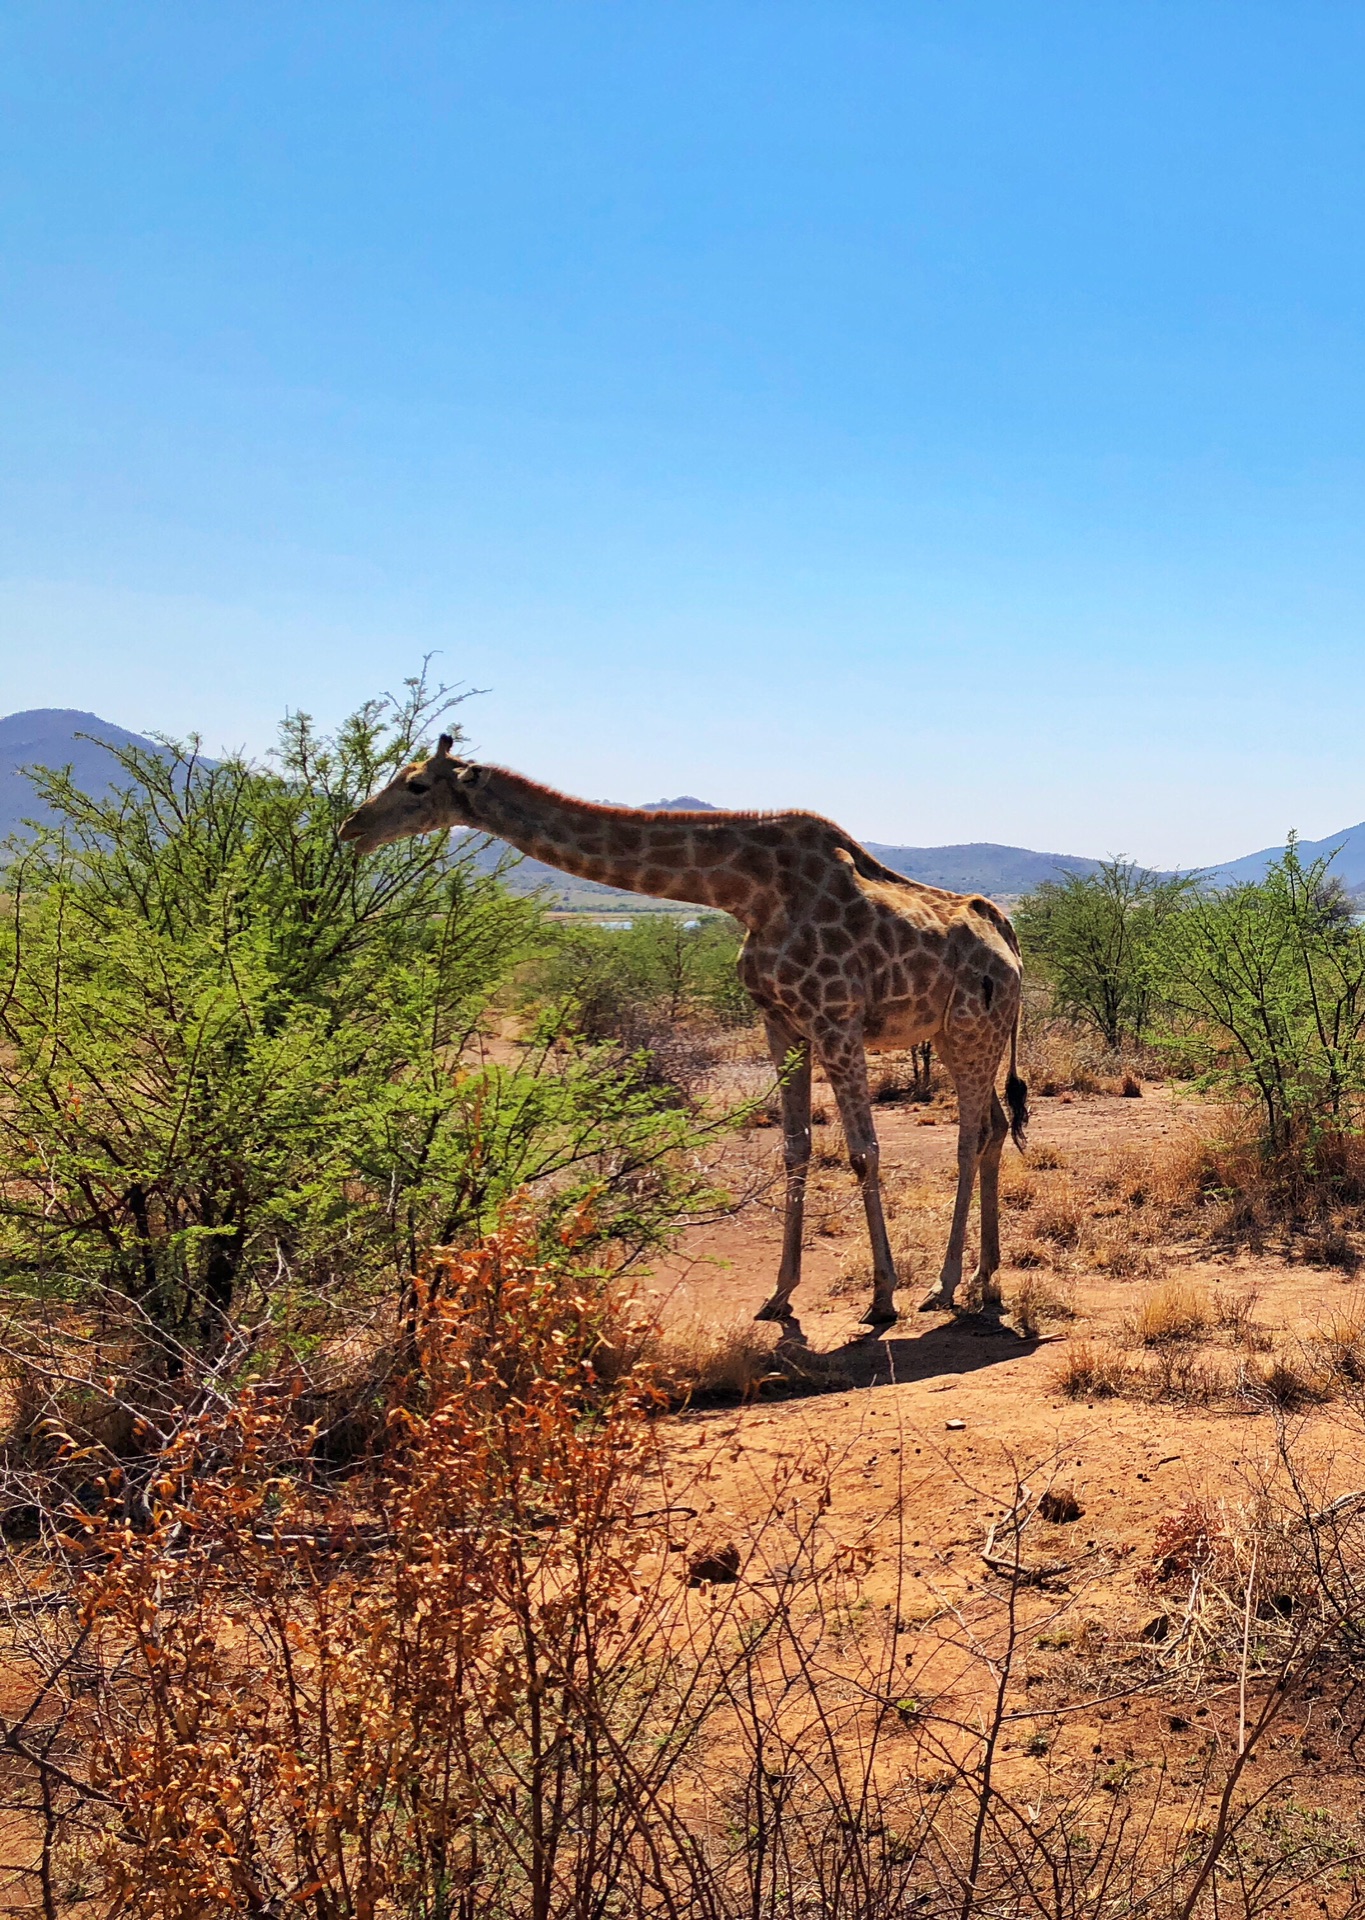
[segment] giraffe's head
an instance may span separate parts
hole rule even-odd
[[[403,767],[391,782],[361,805],[339,828],[339,838],[365,853],[405,837],[477,824],[473,803],[485,769],[452,755],[453,736],[442,735],[435,753],[426,760]]]

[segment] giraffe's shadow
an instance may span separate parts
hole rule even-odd
[[[811,1347],[796,1317],[787,1320],[773,1358],[794,1384],[812,1391],[843,1391],[958,1376],[1032,1354],[1047,1341],[1039,1335],[1025,1336],[990,1316],[962,1314],[947,1322],[938,1322],[913,1335],[874,1330],[854,1335],[835,1348],[818,1351]]]

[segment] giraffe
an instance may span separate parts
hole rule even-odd
[[[824,1067],[842,1119],[851,1167],[860,1185],[873,1259],[873,1298],[863,1322],[877,1329],[894,1323],[897,1279],[883,1208],[865,1053],[931,1041],[952,1077],[959,1101],[956,1199],[943,1269],[920,1310],[953,1310],[962,1272],[968,1210],[979,1171],[982,1244],[970,1296],[986,1309],[1000,1311],[998,1168],[1007,1132],[1023,1148],[1028,1092],[1017,1071],[1022,962],[1011,922],[992,901],[918,884],[883,866],[835,823],[809,812],[646,812],[579,801],[504,769],[453,755],[453,737],[442,735],[434,755],[406,767],[343,822],[339,836],[363,854],[405,836],[458,828],[489,834],[556,868],[620,889],[722,909],[746,927],[738,974],[762,1013],[771,1055],[780,1072],[786,1182],[783,1247],[775,1290],[756,1317],[786,1321],[801,1272],[804,1203],[811,1150],[811,1060]],[[995,1084],[1007,1044],[1006,1117]]]

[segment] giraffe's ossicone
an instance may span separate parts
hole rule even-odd
[[[1028,1093],[1016,1070],[1022,964],[1009,918],[989,899],[922,886],[883,866],[833,822],[810,813],[644,812],[577,801],[506,770],[455,757],[445,735],[433,755],[402,770],[343,823],[339,836],[363,853],[403,837],[457,827],[491,834],[555,868],[617,888],[724,909],[747,928],[738,966],[742,980],[764,1016],[770,1050],[781,1075],[786,1187],[783,1253],[775,1290],[758,1317],[785,1320],[800,1276],[805,1191],[810,1154],[811,1059],[823,1067],[839,1106],[851,1164],[861,1184],[873,1259],[874,1291],[865,1322],[877,1327],[894,1322],[896,1274],[881,1202],[878,1147],[866,1068],[866,1052],[931,1042],[954,1082],[959,1103],[958,1186],[948,1246],[937,1285],[920,1306],[952,1309],[961,1276],[968,1212],[978,1172],[981,1186],[981,1250],[972,1290],[976,1305],[999,1309],[999,1159],[1007,1132],[1023,1145]],[[1006,1115],[995,1086],[1007,1047]]]

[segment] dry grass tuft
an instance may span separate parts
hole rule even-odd
[[[1093,1399],[1119,1397],[1131,1389],[1135,1370],[1129,1360],[1115,1348],[1088,1340],[1076,1340],[1068,1343],[1055,1376],[1057,1387],[1070,1398]]]
[[[1028,1270],[1047,1268],[1054,1264],[1052,1250],[1040,1243],[1033,1242],[1025,1245],[1016,1252],[1012,1263],[1015,1267]]]
[[[1217,1115],[1217,1135],[1175,1135],[1153,1163],[1153,1184],[1169,1214],[1197,1218],[1204,1233],[1215,1242],[1262,1247],[1269,1235],[1287,1232],[1293,1237],[1296,1256],[1309,1263],[1355,1273],[1365,1260],[1355,1235],[1365,1223],[1360,1214],[1365,1200],[1365,1140],[1353,1134],[1328,1135],[1277,1159],[1265,1151],[1251,1116],[1225,1108]]]
[[[1151,1170],[1152,1190],[1169,1213],[1197,1217],[1212,1239],[1243,1240],[1259,1248],[1274,1211],[1267,1202],[1263,1156],[1253,1136],[1241,1128],[1237,1116],[1224,1115],[1225,1128],[1218,1138],[1187,1133],[1175,1134],[1153,1158]]]
[[[1034,1205],[1040,1190],[1039,1183],[1027,1163],[1019,1156],[1011,1156],[1001,1164],[999,1192],[1002,1207],[1015,1211],[1026,1211]]]
[[[1099,1036],[1066,1020],[1051,1018],[1026,989],[1026,1010],[1021,1052],[1022,1072],[1040,1098],[1051,1098],[1068,1091],[1084,1095],[1102,1092],[1126,1093],[1130,1086],[1140,1092],[1139,1078],[1160,1079],[1163,1070],[1159,1058],[1148,1051],[1127,1049],[1117,1054],[1105,1047]]]
[[[1349,1234],[1340,1225],[1329,1225],[1302,1237],[1299,1243],[1298,1251],[1305,1262],[1313,1265],[1338,1269],[1348,1273],[1355,1273],[1362,1264],[1362,1255]]]
[[[1250,1351],[1266,1350],[1270,1338],[1256,1326],[1253,1315],[1259,1296],[1254,1288],[1241,1293],[1227,1294],[1185,1279],[1171,1279],[1151,1291],[1124,1324],[1125,1336],[1135,1343],[1152,1349],[1177,1342],[1200,1341],[1219,1331]]]
[[[1090,1092],[1097,1090],[1100,1080],[1098,1071],[1099,1049],[1068,1022],[1031,1019],[1026,1022],[1023,1036],[1022,1067],[1025,1076],[1042,1099],[1054,1097],[1063,1090]]]
[[[830,1120],[821,1131],[819,1138],[813,1142],[812,1165],[817,1171],[844,1167],[847,1163],[847,1148],[844,1130],[840,1122]]]
[[[1253,1286],[1240,1293],[1226,1293],[1217,1289],[1212,1296],[1216,1326],[1234,1341],[1250,1350],[1267,1350],[1271,1339],[1254,1321],[1254,1312],[1259,1300],[1258,1290]]]
[[[1030,1227],[1036,1237],[1067,1249],[1076,1248],[1081,1238],[1084,1222],[1084,1216],[1079,1202],[1073,1193],[1061,1187],[1053,1187],[1042,1196],[1032,1210]]]
[[[870,1258],[864,1253],[850,1260],[844,1269],[829,1286],[828,1293],[831,1298],[843,1298],[865,1293],[870,1297],[875,1282]],[[917,1282],[917,1262],[921,1255],[921,1249],[893,1243],[893,1256],[896,1268],[898,1287],[912,1288]]]
[[[775,1351],[784,1334],[781,1325],[740,1318],[721,1324],[697,1316],[693,1321],[663,1331],[655,1330],[643,1341],[635,1364],[650,1367],[671,1394],[680,1397],[710,1396],[744,1398],[752,1396],[776,1372]]]
[[[1069,1398],[1092,1400],[1120,1397],[1170,1406],[1236,1405],[1239,1401],[1261,1407],[1306,1405],[1315,1391],[1311,1382],[1288,1366],[1257,1369],[1253,1378],[1245,1369],[1235,1374],[1225,1363],[1169,1344],[1156,1348],[1147,1363],[1136,1363],[1110,1344],[1077,1339],[1068,1345],[1054,1381]]]
[[[1183,1280],[1169,1280],[1153,1289],[1140,1303],[1136,1311],[1125,1323],[1125,1333],[1137,1344],[1151,1349],[1174,1342],[1203,1339],[1214,1325],[1216,1318],[1213,1301],[1207,1289]]]
[[[1076,1319],[1076,1309],[1071,1299],[1046,1281],[1029,1274],[1010,1295],[1008,1303],[1009,1314],[1019,1332],[1028,1338],[1034,1338],[1050,1323],[1069,1321]]]
[[[1096,1269],[1117,1277],[1130,1277],[1151,1272],[1154,1262],[1150,1250],[1134,1236],[1130,1228],[1122,1223],[1106,1227],[1087,1227],[1084,1233],[1085,1251],[1089,1264]]]
[[[1308,1362],[1283,1354],[1277,1354],[1268,1361],[1250,1366],[1243,1377],[1242,1392],[1251,1402],[1285,1412],[1294,1412],[1309,1406],[1322,1404],[1333,1396],[1332,1384]]]
[[[1350,1315],[1333,1316],[1313,1337],[1309,1347],[1318,1371],[1340,1387],[1355,1387],[1365,1382],[1365,1317],[1358,1312]]]
[[[1157,1349],[1152,1359],[1146,1366],[1134,1369],[1132,1383],[1134,1397],[1175,1406],[1205,1406],[1231,1401],[1237,1393],[1238,1380],[1220,1362],[1167,1345]]]

